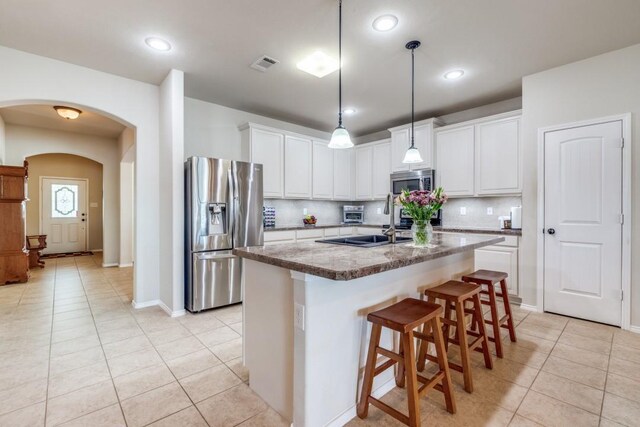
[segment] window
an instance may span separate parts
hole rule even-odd
[[[77,218],[78,214],[78,185],[64,184],[65,185],[56,184],[52,184],[51,188],[52,200],[52,205],[51,218]]]

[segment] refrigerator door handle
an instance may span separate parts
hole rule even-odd
[[[195,257],[199,260],[222,259],[233,258],[237,258],[237,256],[236,256],[231,253],[224,254],[208,253],[197,253]]]

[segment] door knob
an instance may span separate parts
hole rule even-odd
[[[556,231],[555,230],[554,228],[550,228],[547,230],[548,234],[553,235],[554,235]]]

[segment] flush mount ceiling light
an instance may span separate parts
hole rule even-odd
[[[343,111],[342,108],[342,89],[341,66],[338,68],[339,72],[339,98],[338,121],[338,125],[335,129],[331,137],[328,147],[334,149],[345,149],[353,147],[354,145],[347,130],[343,127],[342,118]],[[342,0],[339,0],[339,57],[338,64],[342,64],[342,59],[341,55],[342,49]]]
[[[317,51],[297,63],[297,68],[303,71],[313,75],[319,78],[321,78],[339,69],[339,61],[338,61],[321,51]]]
[[[352,108],[347,108],[343,110],[343,113],[347,115],[351,115],[356,113],[356,109]]]
[[[81,110],[75,108],[63,106],[55,106],[52,108],[54,108],[58,115],[66,119],[70,120],[74,120],[78,118],[82,112]]]
[[[411,60],[412,58],[411,67],[411,123],[410,146],[406,152],[402,163],[422,163],[423,161],[418,149],[415,147],[414,140],[415,102],[414,90],[415,84],[414,85],[415,77],[415,57],[414,52],[421,44],[418,40],[408,42],[405,46],[406,48],[411,50]]]
[[[383,32],[389,31],[396,27],[398,23],[398,18],[393,15],[383,15],[378,17],[373,21],[372,25],[374,29],[378,31]]]
[[[165,40],[155,37],[149,37],[145,39],[145,43],[154,50],[161,51],[165,52],[171,50],[171,44]]]
[[[458,69],[456,70],[452,70],[445,73],[443,77],[448,80],[454,80],[459,78],[463,76],[464,74],[464,70]]]

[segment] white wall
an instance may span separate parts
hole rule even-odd
[[[331,135],[330,133],[293,124],[265,117],[190,98],[185,98],[185,119],[184,124],[185,128],[184,159],[193,156],[200,156],[221,158],[234,160],[249,161],[248,154],[241,151],[241,136],[237,126],[247,122],[251,122],[286,130],[318,138],[329,140]]]
[[[184,156],[184,72],[172,69],[160,86],[160,162],[162,166],[160,177],[160,225],[161,229],[160,238],[160,256],[165,261],[160,264],[160,299],[165,310],[173,316],[184,314],[184,172],[183,160]]]
[[[33,103],[71,105],[106,115],[135,129],[136,137],[136,219],[136,240],[143,243],[136,246],[136,264],[134,282],[134,300],[139,304],[152,304],[159,299],[159,265],[170,260],[160,258],[159,249],[159,184],[159,87],[140,82],[4,47],[0,48],[0,107]]]
[[[5,123],[1,115],[0,116],[0,165],[3,165],[5,162],[5,157],[6,159],[5,152]]]
[[[108,265],[117,265],[119,257],[119,225],[120,221],[119,212],[119,169],[118,146],[116,139],[38,128],[7,124],[5,127],[7,164],[16,165],[21,165],[26,157],[42,154],[57,153],[73,154],[93,160],[103,165],[103,194],[100,205],[103,209],[103,264]]]
[[[632,293],[632,325],[640,325],[640,265],[637,261],[640,248],[640,171],[640,44],[525,77],[523,81],[523,138],[524,148],[523,235],[521,247],[521,276],[520,281],[523,303],[536,305],[536,272],[535,268],[537,244],[537,181],[538,177],[537,160],[537,132],[538,128],[632,112],[632,141],[628,141],[632,146],[632,261]]]
[[[119,267],[127,267],[133,265],[134,255],[134,224],[135,219],[134,212],[135,195],[134,191],[135,179],[134,181],[135,171],[134,165],[135,159],[135,137],[133,129],[129,128],[125,128],[118,139],[118,143],[120,158],[120,242]]]

